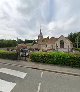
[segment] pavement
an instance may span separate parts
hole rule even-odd
[[[76,76],[80,76],[80,69],[76,68],[72,68],[63,66],[58,66],[54,65],[44,64],[32,62],[19,60],[13,61],[15,60],[10,60],[0,59],[0,63],[5,63],[3,64],[9,65],[21,67],[30,68],[40,70],[52,72],[64,74],[72,75]]]
[[[80,70],[78,69],[71,68],[67,67],[63,67],[51,65],[45,65],[31,62],[19,61],[15,61],[0,59],[0,92],[80,92]]]

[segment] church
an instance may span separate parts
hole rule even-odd
[[[41,50],[39,51],[60,51],[67,52],[71,52],[73,48],[73,45],[71,41],[66,37],[65,37],[62,35],[58,38],[53,37],[49,38],[50,37],[44,38],[42,33],[40,28],[40,34],[38,36],[37,44],[37,48]]]

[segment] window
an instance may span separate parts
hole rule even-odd
[[[62,39],[60,42],[60,48],[64,48],[64,41]]]
[[[46,46],[47,48],[47,45]]]
[[[56,45],[56,50],[58,47],[56,43]]]

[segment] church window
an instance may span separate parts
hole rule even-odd
[[[64,48],[64,41],[62,39],[60,42],[60,48]]]
[[[47,45],[46,46],[47,48]]]

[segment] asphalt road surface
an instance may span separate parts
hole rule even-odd
[[[30,69],[21,67],[13,66],[8,65],[0,64],[0,92],[80,92],[80,76],[76,76],[64,74],[53,73],[55,72],[42,71],[34,69]]]

